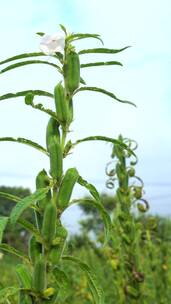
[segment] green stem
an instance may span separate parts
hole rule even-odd
[[[62,130],[62,138],[61,142],[62,150],[64,150],[65,144],[67,133],[67,131],[63,129]]]

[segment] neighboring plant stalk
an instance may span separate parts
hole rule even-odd
[[[148,202],[143,197],[143,183],[141,179],[136,176],[135,166],[138,159],[132,160],[132,156],[128,151],[121,149],[119,145],[115,145],[111,156],[114,160],[107,165],[106,172],[109,177],[107,181],[107,188],[113,188],[118,181],[118,186],[116,193],[117,204],[113,214],[113,226],[112,247],[114,251],[113,255],[115,263],[115,278],[114,283],[116,295],[118,298],[118,303],[145,303],[140,301],[144,298],[142,284],[144,282],[145,276],[141,261],[140,255],[142,242],[142,234],[143,228],[141,222],[136,219],[136,206],[139,212],[146,212],[149,207]],[[137,147],[136,142],[119,136],[118,140],[122,143],[126,144],[134,151]]]

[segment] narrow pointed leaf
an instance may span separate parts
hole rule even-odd
[[[0,192],[0,197],[3,197],[15,202],[18,202],[22,199],[20,197],[16,196],[13,195],[5,192]]]
[[[82,77],[80,77],[80,83],[86,85],[86,83]]]
[[[61,258],[65,261],[67,261],[75,263],[85,274],[86,275],[89,287],[94,300],[95,304],[103,304],[104,302],[104,296],[102,288],[99,285],[96,276],[94,272],[87,264],[82,262],[82,261],[77,258],[70,256],[64,256]]]
[[[15,268],[15,272],[16,272],[19,283],[22,288],[27,289],[31,289],[32,285],[32,275],[31,277],[30,269],[23,264],[18,264]]]
[[[56,114],[56,112],[55,112],[50,109],[44,108],[44,106],[43,105],[39,103],[40,104],[34,104],[33,101],[29,100],[31,101],[27,100],[27,96],[29,95],[26,95],[25,102],[25,104],[30,106],[34,109],[40,110],[41,111],[49,115],[55,119],[59,124],[60,122]],[[33,97],[34,99],[34,96]]]
[[[110,218],[110,217],[106,211],[103,206],[98,192],[94,186],[95,185],[93,185],[89,183],[80,176],[79,175],[78,183],[82,186],[86,188],[92,196],[93,196],[94,200],[84,199],[73,200],[72,203],[87,203],[93,205],[94,205],[95,209],[96,207],[100,213],[103,220],[105,232],[105,243],[109,240],[111,228],[112,228],[112,224]]]
[[[10,220],[12,225],[14,225],[24,210],[31,206],[31,205],[36,203],[36,201],[39,201],[45,198],[46,194],[49,190],[49,187],[45,187],[47,188],[41,188],[37,190],[32,194],[31,195],[24,198],[19,202],[18,203],[12,210],[11,214],[10,215]]]
[[[36,34],[41,37],[45,35],[45,33],[43,32],[37,32]]]
[[[58,70],[58,72],[62,73],[61,70],[61,68],[57,65],[56,64],[41,60],[28,60],[30,61],[25,61],[16,63],[9,66],[1,70],[0,73],[1,74],[14,69],[17,68],[27,65],[34,64],[46,64],[52,66]]]
[[[81,139],[78,140],[74,143],[72,144],[74,145],[78,144],[82,142],[91,141],[99,141],[112,142],[110,143],[121,145],[123,148],[127,148],[127,145],[123,143],[119,143],[121,142],[119,140],[108,137],[102,136],[91,136]]]
[[[46,55],[45,53],[41,52],[32,52],[30,53],[24,53],[14,56],[8,58],[0,62],[0,65],[13,61],[27,58],[36,57],[47,56],[45,57],[49,56],[48,57],[50,56],[56,58],[62,63],[63,61],[63,57],[62,53],[58,52],[55,53],[55,55]]]
[[[9,297],[14,295],[19,292],[20,288],[14,287],[6,287],[2,289],[0,289],[0,303],[4,303],[8,298]]]
[[[33,52],[31,53],[25,53],[14,56],[6,59],[0,62],[0,65],[3,64],[13,61],[27,58],[33,57],[48,56],[42,52]]]
[[[135,153],[124,143],[112,138],[103,136],[92,136],[88,137],[78,140],[74,143],[73,142],[73,146],[74,146],[80,143],[88,141],[103,141],[112,143],[116,145],[118,145],[129,152],[134,156],[136,157]]]
[[[49,92],[41,90],[25,90],[27,91],[22,91],[14,93],[8,93],[1,96],[0,97],[0,102],[1,100],[5,100],[7,99],[20,97],[25,96],[30,93],[34,95],[35,96],[43,96],[53,98],[53,94]]]
[[[104,239],[104,246],[109,240],[112,227],[112,225],[110,217],[103,206],[99,201],[88,199],[75,199],[71,201],[71,205],[76,203],[77,204],[89,204],[98,210],[100,214],[103,221],[104,227],[105,236]]]
[[[66,40],[70,42],[73,41],[81,39],[90,38],[94,38],[100,40],[103,45],[103,42],[101,38],[100,39],[100,35],[96,34],[90,34],[86,33],[84,34],[78,33],[76,34],[72,34],[69,36],[68,36]]]
[[[5,243],[1,243],[0,246],[0,250],[7,252],[20,258],[28,263],[29,263],[29,260],[27,256],[20,251],[9,245]]]
[[[117,61],[110,61],[106,62],[95,62],[91,63],[81,64],[81,68],[91,67],[96,66],[106,66],[109,65],[107,66],[112,65],[116,65],[123,66],[122,63],[121,63]]]
[[[0,142],[3,141],[15,142],[27,145],[32,147],[38,150],[47,155],[48,155],[48,153],[46,149],[40,145],[30,140],[24,138],[20,138],[20,137],[16,139],[11,137],[1,137],[0,140]]]
[[[1,242],[3,237],[3,233],[8,222],[9,217],[8,219],[8,217],[0,216],[0,244]]]
[[[58,59],[62,65],[63,63],[63,54],[60,52],[55,52],[55,54],[54,55],[50,55],[50,56],[51,56]],[[48,55],[48,56],[49,56],[49,55]]]
[[[53,274],[56,282],[60,289],[61,288],[67,289],[69,285],[69,280],[65,272],[57,266],[55,266],[55,268],[53,270]]]
[[[60,24],[59,25],[64,33],[66,34],[64,35],[67,35],[67,31],[64,25]]]
[[[106,90],[96,87],[81,87],[75,91],[74,94],[75,94],[81,91],[87,91],[85,90],[91,91],[98,92],[106,95],[118,101],[119,102],[132,105],[136,107],[137,106],[133,103],[129,101],[123,100],[120,99],[116,97],[117,96],[112,93]]]
[[[36,236],[37,239],[41,239],[41,236],[39,232],[35,226],[26,220],[20,218],[20,219],[17,220],[18,225],[19,224],[28,231],[32,233],[32,234]]]
[[[78,183],[82,186],[86,188],[94,198],[96,200],[100,202],[101,202],[100,196],[97,190],[94,185],[93,185],[89,183],[80,176],[79,175]]]
[[[131,46],[126,46],[126,47],[119,49],[115,49],[101,48],[87,49],[79,51],[79,55],[83,54],[94,53],[111,54],[115,54],[121,52],[130,47]]]

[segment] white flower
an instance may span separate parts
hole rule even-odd
[[[52,55],[56,53],[54,52],[63,52],[64,50],[65,43],[65,39],[64,35],[60,32],[57,33],[53,35],[49,35],[45,34],[42,38],[41,42],[40,43],[40,50],[47,55]]]

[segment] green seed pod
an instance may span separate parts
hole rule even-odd
[[[36,262],[34,269],[33,275],[32,286],[35,291],[39,293],[42,293],[46,288],[46,263],[44,258],[40,255],[38,260]]]
[[[61,242],[60,244],[53,246],[50,252],[49,259],[50,261],[53,265],[57,265],[59,262],[61,258],[63,250],[64,245],[65,244]]]
[[[49,178],[46,171],[43,169],[43,170],[39,172],[36,178],[36,189],[43,188],[49,186]]]
[[[34,213],[36,225],[37,228],[40,232],[42,225],[42,215],[38,212],[35,210],[34,209]]]
[[[30,271],[26,266],[22,264],[18,264],[16,268],[17,278],[18,276],[19,283],[22,288],[29,289],[31,288],[31,280],[32,280],[31,276]]]
[[[36,178],[36,187],[37,191],[38,189],[48,187],[50,183],[50,180],[48,176],[46,171],[43,168],[43,170],[39,172]],[[38,202],[38,206],[42,209],[46,208],[45,207],[51,199],[51,191],[49,190],[45,198]]]
[[[65,82],[67,90],[69,93],[73,93],[79,86],[80,82],[80,64],[79,57],[77,53],[73,51],[71,51],[66,54],[66,62],[64,66],[64,74]]]
[[[68,124],[69,112],[68,101],[65,96],[65,92],[63,87],[60,81],[55,87],[54,91],[55,103],[57,116],[61,123],[66,124],[64,125]]]
[[[63,168],[63,155],[61,145],[52,137],[49,143],[49,147],[50,161],[50,172],[51,176],[59,182],[60,182],[62,176]]]
[[[49,142],[51,138],[51,137],[55,137],[56,141],[60,143],[60,138],[59,125],[57,121],[56,121],[52,116],[49,120],[46,130],[46,144],[48,152],[49,150]]]
[[[64,209],[68,206],[69,200],[70,200],[73,188],[78,179],[79,175],[79,174],[76,168],[71,168],[67,170],[63,179],[59,190],[58,199],[58,204],[59,208],[63,210]]]
[[[50,252],[49,258],[52,264],[54,265],[58,264],[60,260],[64,250],[67,236],[67,230],[62,226],[58,226],[57,229],[55,238],[52,243],[53,245]]]
[[[44,214],[43,220],[42,231],[42,236],[46,242],[51,243],[54,238],[56,233],[56,229],[57,213],[56,206],[54,204],[50,203],[46,206],[46,208]]]
[[[42,245],[36,241],[36,237],[33,235],[32,235],[29,241],[28,247],[28,251],[29,257],[32,263],[35,264],[36,261],[39,257],[42,252]]]

